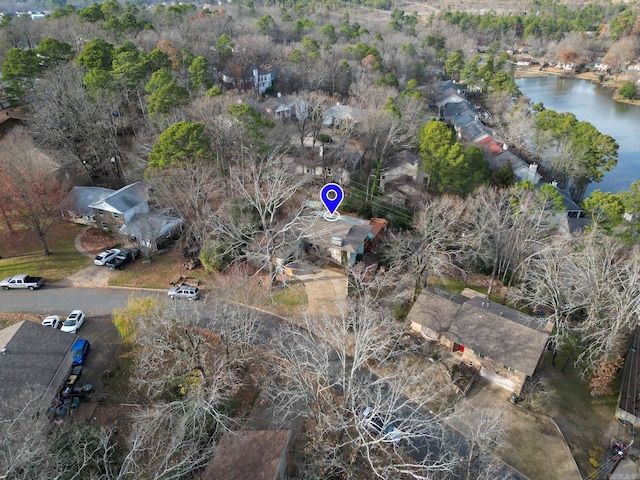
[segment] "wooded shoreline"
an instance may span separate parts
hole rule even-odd
[[[514,79],[523,78],[527,78],[544,77],[552,75],[561,76],[567,78],[582,79],[610,89],[616,90],[612,94],[612,99],[620,103],[624,103],[632,105],[640,106],[640,99],[630,100],[626,99],[618,94],[617,90],[624,82],[630,80],[626,76],[622,75],[616,80],[612,80],[603,82],[599,79],[600,74],[593,72],[587,72],[575,74],[568,73],[558,68],[551,67],[529,66],[531,67],[517,68],[514,72]]]

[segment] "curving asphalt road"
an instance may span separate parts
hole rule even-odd
[[[51,314],[66,316],[71,310],[78,309],[83,310],[88,317],[111,315],[114,309],[125,307],[130,296],[156,296],[165,297],[167,293],[148,290],[109,288],[100,289],[59,287],[54,285],[47,285],[41,289],[33,291],[23,290],[0,290],[0,313],[29,313],[46,315]]]

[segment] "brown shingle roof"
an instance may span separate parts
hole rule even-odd
[[[4,110],[0,112],[0,125],[10,120],[16,120],[20,121],[25,122],[27,119],[26,115],[19,111],[11,110]]]
[[[446,336],[457,343],[468,346],[476,352],[522,372],[529,376],[533,374],[546,345],[549,334],[543,331],[544,325],[539,319],[526,315],[497,303],[487,301],[479,297],[469,300],[461,307],[454,323]]]
[[[532,375],[544,350],[549,334],[545,331],[546,323],[540,319],[527,315],[498,303],[490,302],[481,297],[462,300],[459,296],[442,297],[431,292],[423,292],[409,314],[408,320],[418,323],[439,333],[447,339],[470,348],[476,353],[485,356],[528,375]]]
[[[279,464],[287,451],[292,430],[256,430],[225,434],[220,443],[214,459],[209,465],[204,476],[204,480],[273,480],[277,477]]]

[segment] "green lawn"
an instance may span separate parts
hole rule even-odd
[[[273,311],[281,315],[294,315],[302,313],[306,307],[307,303],[307,298],[305,288],[299,284],[294,284],[275,292],[269,297],[265,298],[265,307],[269,310]]]
[[[77,234],[81,233],[83,227],[65,222],[55,226],[51,229],[46,238],[51,255],[45,257],[40,243],[37,238],[32,232],[24,231],[8,232],[4,230],[0,230],[0,279],[17,274],[24,273],[35,276],[41,276],[48,282],[62,279],[78,271],[91,263],[91,259],[83,255],[74,248],[74,240]]]

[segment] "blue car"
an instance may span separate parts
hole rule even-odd
[[[84,365],[86,358],[91,346],[89,341],[80,337],[79,339],[76,339],[72,347],[71,352],[73,358],[72,365]]]

